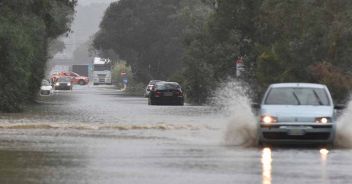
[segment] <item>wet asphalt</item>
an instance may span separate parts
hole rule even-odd
[[[48,183],[52,184],[71,183],[77,184],[120,183],[128,184],[141,183],[161,184],[196,183],[203,184],[212,183],[261,183],[265,184],[278,183],[350,183],[352,179],[352,151],[348,149],[331,149],[289,147],[285,148],[259,148],[252,146],[230,145],[224,139],[224,135],[227,130],[231,114],[225,113],[208,106],[147,106],[147,98],[127,96],[122,92],[113,87],[107,86],[75,86],[73,91],[63,92],[56,92],[51,96],[40,97],[37,104],[30,106],[25,112],[16,114],[0,114],[0,183],[20,184],[25,183]]]

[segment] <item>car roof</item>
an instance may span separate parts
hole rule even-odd
[[[275,84],[271,84],[270,87],[273,88],[292,87],[297,87],[314,88],[326,88],[326,85],[314,83],[277,83]]]
[[[179,83],[175,82],[170,82],[163,81],[156,83],[159,84],[170,84],[179,85]]]

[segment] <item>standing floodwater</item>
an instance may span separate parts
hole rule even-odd
[[[279,149],[259,149],[254,146],[250,147],[255,139],[255,118],[250,109],[249,100],[239,93],[231,92],[231,88],[236,87],[235,83],[230,85],[223,95],[228,94],[232,98],[218,98],[218,102],[223,104],[222,110],[209,106],[148,106],[146,98],[125,96],[114,88],[103,86],[94,87],[84,86],[76,86],[72,92],[55,93],[52,98],[42,99],[42,104],[33,106],[29,111],[19,114],[1,114],[0,123],[0,160],[1,164],[0,177],[0,183],[20,184],[25,183],[48,183],[52,184],[71,183],[79,184],[88,183],[96,184],[125,183],[132,184],[149,183],[158,184],[169,183],[173,184],[184,183],[206,184],[225,183],[347,183],[352,179],[349,172],[352,168],[351,150],[327,150],[299,148]]]

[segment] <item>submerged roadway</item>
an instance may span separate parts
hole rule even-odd
[[[82,184],[90,183],[94,184],[117,183],[133,184],[137,183],[168,184],[190,183],[194,184],[221,183],[261,183],[265,184],[278,183],[350,183],[352,179],[352,151],[348,149],[335,149],[329,150],[317,148],[266,148],[262,149],[252,146],[254,132],[252,121],[246,125],[243,119],[254,119],[248,112],[238,112],[234,114],[208,106],[147,106],[147,98],[126,96],[114,88],[107,86],[75,86],[72,92],[56,92],[50,97],[41,97],[39,103],[28,108],[27,112],[15,114],[0,114],[0,183],[20,184],[25,183],[41,183],[60,184],[67,183]],[[230,108],[240,111],[242,108]]]

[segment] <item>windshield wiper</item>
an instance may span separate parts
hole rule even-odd
[[[313,90],[314,96],[315,94],[316,99],[320,105],[324,105],[323,104],[319,96],[315,90]]]
[[[299,106],[300,104],[301,106],[301,103],[298,97],[294,91],[293,92],[292,91],[293,95],[297,101]]]

